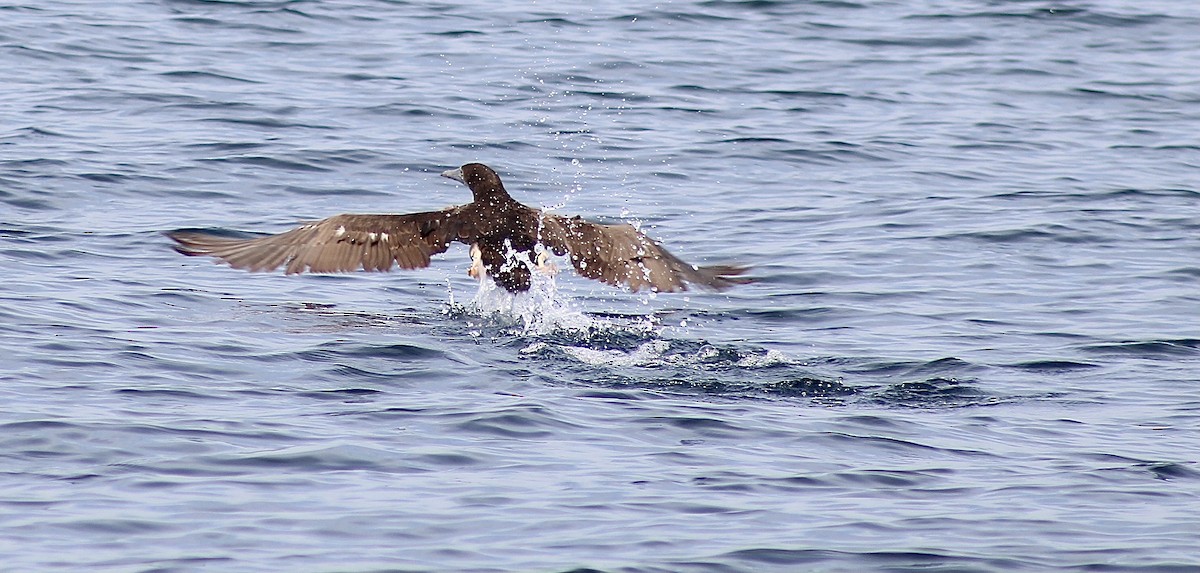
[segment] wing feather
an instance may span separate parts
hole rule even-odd
[[[287,275],[305,272],[322,273],[349,272],[360,269],[371,271],[389,271],[394,265],[407,270],[430,265],[431,256],[444,252],[452,241],[461,240],[464,223],[459,215],[461,208],[451,208],[447,210],[400,215],[364,215],[342,214],[304,225],[283,233],[252,239],[228,238],[200,231],[173,231],[165,234],[177,243],[176,250],[186,255],[210,255],[236,268],[257,272],[274,270],[284,265]]]
[[[539,240],[558,255],[568,255],[577,272],[582,276],[616,286],[625,285],[635,292],[645,289],[660,292],[675,292],[688,290],[689,284],[712,290],[725,290],[735,285],[746,283],[750,280],[739,276],[749,270],[743,267],[723,265],[700,267],[689,264],[676,257],[629,224],[608,225],[586,221],[577,216],[570,218],[543,213]]]

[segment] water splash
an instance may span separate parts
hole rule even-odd
[[[542,335],[557,331],[587,331],[597,327],[596,320],[579,310],[573,298],[559,292],[556,277],[535,271],[532,275],[530,290],[520,293],[511,293],[495,284],[489,277],[479,282],[475,296],[462,308],[466,313],[482,318],[497,326],[517,327],[517,334],[524,336]]]
[[[558,283],[556,275],[537,271],[529,256],[510,250],[507,264],[529,265],[532,283],[526,292],[512,293],[497,285],[489,276],[479,281],[471,299],[460,306],[454,302],[454,292],[450,292],[450,311],[466,320],[471,336],[511,339],[521,345],[519,355],[556,380],[558,371],[586,372],[589,385],[616,388],[636,388],[729,396],[780,396],[839,401],[858,392],[842,382],[836,374],[819,371],[774,349],[754,348],[679,338],[665,334],[687,326],[685,318],[680,326],[665,326],[655,313],[633,314],[583,312],[583,305]],[[645,303],[654,297],[652,291],[639,298]]]
[[[569,294],[560,291],[557,281],[559,263],[551,252],[539,243],[532,254],[519,252],[506,241],[507,251],[503,268],[509,270],[516,265],[524,265],[530,276],[530,287],[526,292],[512,293],[497,285],[490,276],[484,276],[471,300],[464,305],[456,305],[453,290],[448,283],[448,313],[484,319],[470,326],[476,329],[485,327],[501,329],[520,336],[538,336],[555,335],[560,338],[581,339],[603,338],[614,331],[636,332],[641,335],[657,333],[658,321],[653,315],[637,316],[631,321],[623,321],[586,314]],[[550,270],[539,267],[535,260],[547,262]]]

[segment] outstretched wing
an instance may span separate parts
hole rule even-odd
[[[206,255],[215,257],[235,268],[256,272],[274,270],[283,265],[287,274],[307,272],[322,273],[348,272],[363,269],[369,271],[387,271],[396,265],[407,270],[429,266],[431,256],[445,251],[451,241],[458,240],[463,229],[459,207],[439,211],[399,215],[368,215],[344,214],[305,224],[284,233],[251,239],[234,239],[196,231],[173,231],[165,234],[178,243],[174,249],[185,255]]]
[[[751,281],[739,276],[749,269],[742,267],[721,265],[701,267],[691,265],[676,257],[629,224],[607,225],[586,221],[577,216],[572,218],[543,214],[540,241],[558,255],[568,254],[572,264],[582,276],[616,286],[624,284],[635,292],[645,288],[659,292],[674,292],[687,290],[690,284],[713,290],[722,290]]]

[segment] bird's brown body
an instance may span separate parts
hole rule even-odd
[[[686,291],[689,284],[719,291],[749,281],[739,276],[747,270],[743,267],[727,266],[698,267],[684,263],[630,225],[605,225],[546,213],[519,203],[509,196],[496,172],[483,164],[473,163],[442,174],[466,184],[472,190],[473,202],[439,211],[398,215],[345,214],[306,224],[284,233],[253,239],[232,239],[194,231],[174,231],[166,234],[178,243],[175,249],[186,255],[211,255],[235,267],[255,271],[270,271],[284,265],[286,273],[313,272],[387,271],[394,266],[412,269],[430,265],[431,256],[445,251],[451,242],[463,242],[478,250],[479,263],[498,285],[511,292],[529,290],[532,273],[538,265],[537,244],[557,255],[567,255],[580,275],[637,291],[644,288],[662,292]]]

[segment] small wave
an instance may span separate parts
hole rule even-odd
[[[175,71],[161,72],[162,76],[174,79],[194,80],[224,82],[243,83],[261,83],[254,80],[219,73],[197,70],[173,70]]]
[[[919,408],[952,408],[991,405],[1002,402],[1002,398],[984,391],[972,380],[961,380],[953,378],[934,377],[922,380],[907,381],[887,386],[881,389],[875,389],[870,394],[873,401],[888,406]]]
[[[378,390],[367,388],[341,388],[343,389],[322,390],[301,392],[296,395],[317,400],[328,400],[342,402],[355,401],[381,394],[382,392]]]
[[[199,120],[204,122],[223,123],[260,128],[270,130],[291,128],[314,129],[325,130],[334,128],[327,125],[313,124],[297,122],[290,122],[276,119],[259,117],[253,118],[217,117],[210,117]],[[261,160],[265,158],[252,158],[257,160]]]
[[[1102,365],[1086,362],[1066,360],[1036,360],[1012,364],[1011,367],[1023,370],[1045,372],[1065,372],[1086,369],[1098,368]]]
[[[881,38],[847,39],[840,41],[870,47],[886,47],[937,48],[962,48],[980,44],[981,38],[975,37],[899,37],[897,38]]]
[[[1028,242],[1052,242],[1068,244],[1101,244],[1108,242],[1111,238],[1076,230],[1062,225],[1049,225],[1035,228],[1019,228],[952,233],[935,236],[935,240],[969,240],[999,244],[1012,244]]]
[[[1193,464],[1187,464],[1171,462],[1147,462],[1133,466],[1137,469],[1148,472],[1157,479],[1167,481],[1178,479],[1189,479],[1194,480],[1200,478],[1200,472],[1188,466]]]
[[[522,408],[495,412],[471,413],[469,418],[456,425],[457,429],[470,434],[480,434],[506,438],[529,439],[545,439],[554,436],[558,430],[579,430],[577,426],[558,417],[555,413],[531,408]]]
[[[689,23],[693,22],[718,24],[738,21],[744,19],[740,17],[734,17],[688,11],[675,11],[659,9],[653,9],[644,12],[633,14],[624,14],[611,18],[612,21],[625,22],[632,20],[641,20],[651,22],[655,21],[680,22]]]
[[[312,447],[302,446],[242,454],[209,455],[198,459],[200,464],[187,467],[151,467],[166,473],[182,473],[186,475],[238,475],[265,469],[275,472],[342,471],[361,471],[366,470],[387,473],[411,473],[425,471],[424,467],[399,458],[395,453],[380,449],[351,445],[337,445],[326,447]]]
[[[375,358],[384,358],[404,361],[445,359],[447,354],[444,350],[416,344],[393,343],[395,344],[366,346],[343,351],[338,354],[350,356],[363,356]]]
[[[1012,558],[983,558],[945,553],[910,551],[876,551],[854,552],[827,550],[760,547],[735,551],[711,559],[720,564],[720,569],[735,569],[734,565],[747,564],[750,570],[760,570],[768,566],[786,566],[804,570],[826,570],[823,566],[832,563],[843,565],[849,560],[859,566],[845,569],[907,571],[951,569],[961,571],[1010,570],[1029,569],[1031,562]],[[843,570],[840,566],[834,570]]]
[[[167,398],[191,401],[214,400],[220,399],[218,396],[194,391],[169,388],[124,388],[113,391],[117,394],[122,395],[133,396],[141,398]]]
[[[968,13],[917,14],[905,16],[906,20],[1011,19],[1044,20],[1056,19],[1076,22],[1101,27],[1125,28],[1149,24],[1169,17],[1164,15],[1152,14],[1138,14],[1122,15],[1081,8],[1050,7],[1040,7],[1032,10],[1016,11],[984,11]]]
[[[1083,351],[1092,353],[1137,356],[1148,358],[1158,358],[1185,355],[1194,355],[1200,352],[1200,339],[1176,339],[1174,340],[1154,340],[1096,344],[1081,347]]]
[[[244,155],[207,159],[202,160],[209,162],[242,164],[286,171],[319,172],[329,171],[329,169],[304,161],[291,161],[277,158],[261,156]]]

